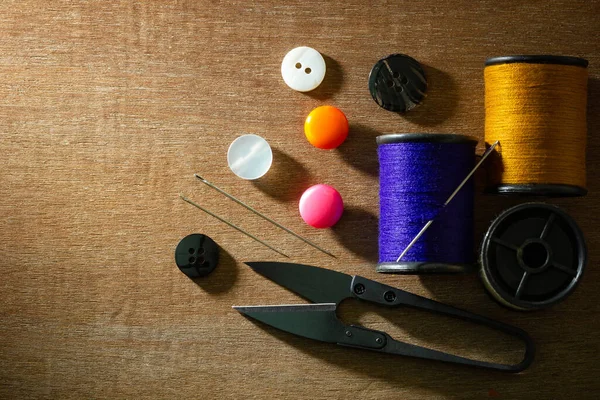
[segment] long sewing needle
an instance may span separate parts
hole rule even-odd
[[[251,234],[241,228],[226,220],[204,208],[181,194],[179,194],[180,198],[190,204],[210,215],[233,228],[253,239],[279,254],[289,258],[289,256],[285,254],[263,241]]]
[[[418,240],[432,224],[434,220],[440,213],[452,200],[460,190],[482,164],[485,160],[491,153],[495,147],[500,143],[497,141],[491,145],[482,156],[480,160],[449,197],[434,217],[426,223],[416,236],[412,240],[399,256],[395,262],[399,262],[402,258],[409,250]]]
[[[259,216],[273,224],[281,229],[294,236],[315,248],[330,256],[335,258],[335,255],[323,249],[313,242],[303,237],[270,218],[255,209],[247,204],[228,193],[223,190],[205,179],[197,174],[194,174],[195,177],[210,187],[216,190],[230,199],[241,205],[255,214]]]

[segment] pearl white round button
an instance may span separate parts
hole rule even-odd
[[[297,91],[306,92],[313,90],[320,85],[324,78],[326,70],[325,60],[319,52],[312,48],[308,47],[297,47],[287,53],[282,62],[281,67],[282,76],[286,84],[291,88]]]
[[[258,135],[250,134],[246,134],[235,139],[231,144],[228,150],[227,157],[228,164],[230,168],[238,177],[249,180],[257,179],[261,177],[270,169],[273,158],[272,150],[267,141]]]

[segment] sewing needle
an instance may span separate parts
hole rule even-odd
[[[418,240],[432,224],[434,220],[439,214],[452,200],[460,190],[482,164],[486,158],[490,155],[493,150],[499,143],[499,141],[497,141],[491,145],[482,156],[480,160],[476,165],[454,191],[449,197],[438,212],[432,219],[428,221],[403,251],[397,259],[396,262],[399,262],[402,258],[409,250]]]
[[[276,249],[267,243],[263,241],[251,234],[241,228],[226,220],[204,208],[181,194],[179,194],[180,198],[190,204],[210,215],[233,228],[253,239],[279,254],[289,258],[289,256]]]
[[[247,204],[213,184],[197,174],[194,174],[195,177],[210,187],[216,190],[230,199],[234,201],[257,215],[268,221],[281,229],[294,236],[315,248],[330,256],[336,258],[333,254],[323,249],[313,242],[303,237],[296,233],[263,214]]]

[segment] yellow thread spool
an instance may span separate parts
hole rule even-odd
[[[587,93],[587,60],[574,57],[552,56],[508,56],[488,59],[484,70],[485,86],[485,140],[488,144],[500,140],[500,145],[490,170],[488,191],[498,193],[512,193],[557,196],[579,196],[587,194],[586,183],[585,154],[587,128],[586,115]]]

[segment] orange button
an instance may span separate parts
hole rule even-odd
[[[323,149],[334,149],[343,143],[347,139],[349,128],[348,120],[342,111],[335,107],[331,106],[320,106],[311,111],[306,120],[304,126],[305,135],[308,141],[315,147]]]

